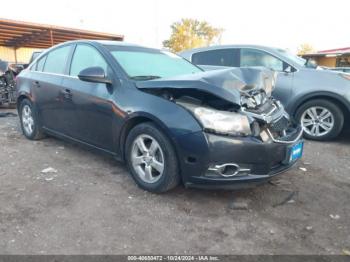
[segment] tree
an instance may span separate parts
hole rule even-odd
[[[305,43],[301,44],[298,48],[297,53],[298,51],[298,55],[303,55],[308,53],[312,53],[316,51],[312,45],[307,43]]]
[[[182,21],[176,22],[171,25],[172,33],[169,40],[163,41],[163,46],[166,47],[175,52],[198,47],[208,46],[215,42],[219,42],[223,31],[222,29],[212,27],[212,26],[205,21],[200,21],[193,19],[180,19]]]

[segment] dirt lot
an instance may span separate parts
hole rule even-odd
[[[267,184],[254,189],[239,191],[210,191],[179,188],[169,193],[158,195],[148,193],[137,188],[123,165],[107,157],[50,137],[36,142],[26,140],[21,134],[17,117],[7,117],[0,120],[0,254],[137,254],[141,253],[186,254],[340,254],[350,249],[350,132],[346,132],[337,141],[325,143],[306,142],[304,158],[294,169]],[[56,169],[57,173],[41,173],[47,166]]]

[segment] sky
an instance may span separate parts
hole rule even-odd
[[[212,26],[224,29],[220,44],[254,44],[265,45],[283,48],[295,52],[301,43],[309,43],[317,50],[330,49],[350,46],[349,18],[350,0],[318,0],[291,0],[287,1],[277,0],[117,0],[113,1],[105,0],[92,1],[84,0],[16,0],[14,4],[7,8],[0,7],[0,18],[11,19],[98,31],[124,35],[127,42],[158,48],[162,48],[162,41],[168,39],[171,33],[170,25],[182,18],[193,18],[208,21]]]

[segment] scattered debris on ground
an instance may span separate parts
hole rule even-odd
[[[306,230],[308,231],[312,231],[313,229],[313,227],[311,226],[306,226]]]
[[[346,249],[343,249],[342,252],[344,255],[350,256],[350,250]]]
[[[44,169],[40,172],[43,173],[45,174],[46,173],[57,173],[57,170],[51,167],[49,167]]]
[[[330,217],[335,220],[337,220],[341,217],[339,215],[335,214],[336,215],[330,214]]]
[[[229,208],[235,210],[248,210],[249,206],[249,201],[246,199],[236,198],[232,200],[229,204]]]
[[[283,205],[287,203],[295,203],[295,200],[293,198],[297,193],[298,192],[294,191],[290,193],[290,195],[289,193],[287,197],[280,202],[276,204],[273,205],[273,207],[277,207]]]

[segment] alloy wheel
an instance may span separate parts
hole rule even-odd
[[[315,137],[320,137],[326,135],[330,133],[334,126],[334,116],[331,111],[324,107],[319,106],[309,107],[306,111],[305,110],[301,117],[301,124],[305,132],[309,135]]]
[[[165,164],[163,152],[158,142],[152,137],[148,135],[142,135],[138,136],[134,141],[132,145],[131,158],[131,162],[134,169],[141,180],[147,183],[154,183],[158,181],[162,176],[164,172],[164,168]]]
[[[21,112],[23,128],[26,134],[30,136],[33,133],[34,129],[34,119],[32,113],[32,111],[29,105],[24,105]]]

